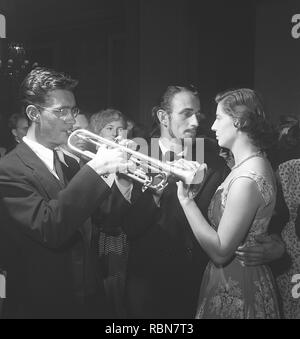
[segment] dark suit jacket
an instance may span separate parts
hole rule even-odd
[[[135,318],[193,318],[195,313],[202,275],[208,261],[207,256],[198,244],[191,230],[177,197],[177,187],[175,183],[169,183],[162,197],[160,208],[155,205],[150,191],[146,191],[142,196],[138,197],[127,218],[128,222],[124,227],[130,242],[130,248],[128,264],[128,273],[126,289],[126,297],[129,315]],[[200,191],[195,200],[205,216],[207,215],[208,206],[216,189],[225,178],[229,171],[223,160],[218,155],[218,148],[210,141],[206,139],[204,159],[208,166],[208,170]]]
[[[69,317],[76,316],[76,308],[75,287],[85,291],[86,275],[89,269],[89,284],[93,278],[99,283],[96,288],[101,295],[103,289],[101,285],[102,281],[97,275],[95,268],[90,260],[93,256],[90,252],[88,241],[85,237],[85,223],[96,209],[110,194],[111,190],[107,185],[91,168],[86,165],[73,177],[78,168],[68,172],[70,182],[63,190],[58,181],[49,171],[44,164],[26,144],[22,142],[13,151],[0,161],[0,191],[1,213],[0,236],[7,246],[2,249],[2,264],[8,273],[8,302],[9,316],[32,317]],[[75,276],[79,279],[75,284]],[[81,267],[82,271],[78,272]]]

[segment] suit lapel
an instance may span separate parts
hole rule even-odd
[[[76,174],[80,169],[80,167],[76,160],[69,156],[65,154],[63,154],[64,159],[67,166],[63,163],[61,163],[62,169],[67,180],[67,183],[71,181],[71,180]]]
[[[58,179],[56,179],[39,157],[33,152],[29,146],[23,142],[16,147],[16,153],[21,160],[24,164],[24,165],[32,170],[34,176],[39,184],[46,194],[50,199],[56,198],[58,193],[62,188]]]

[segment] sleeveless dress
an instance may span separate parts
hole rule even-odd
[[[289,210],[289,215],[290,217],[288,222],[283,229],[281,235],[286,247],[286,251],[291,259],[291,266],[287,268],[285,272],[277,277],[277,282],[282,299],[284,317],[288,319],[300,319],[300,299],[298,295],[293,295],[293,288],[296,288],[296,282],[299,282],[300,276],[300,240],[296,233],[295,223],[297,218],[297,214],[299,214],[300,198],[300,159],[294,159],[281,164],[279,167],[278,171],[286,204]],[[293,282],[293,277],[296,278]]]
[[[196,318],[233,318],[237,319],[254,318],[268,319],[279,318],[279,308],[276,296],[274,279],[268,266],[263,265],[251,267],[243,265],[235,256],[232,261],[223,266],[216,266],[211,260],[204,273],[200,290],[198,309],[196,314]],[[217,229],[225,208],[228,193],[232,184],[237,178],[244,177],[249,178],[255,182],[264,200],[264,205],[260,206],[246,237],[244,243],[248,245],[255,244],[254,236],[267,232],[267,228],[275,205],[276,193],[271,183],[262,176],[255,173],[247,171],[234,175],[219,186],[209,206],[208,216],[213,229]]]

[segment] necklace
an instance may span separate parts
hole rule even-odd
[[[244,163],[252,158],[262,156],[263,154],[263,152],[261,151],[259,151],[247,157],[238,164],[234,165],[231,169],[231,171],[239,167]]]

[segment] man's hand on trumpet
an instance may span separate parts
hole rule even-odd
[[[128,186],[132,185],[132,180],[130,177],[126,176],[127,173],[131,173],[135,171],[136,167],[136,165],[131,159],[130,161],[131,154],[128,153],[124,151],[125,157],[127,161],[128,166],[123,170],[119,170],[117,173],[117,179],[120,184],[125,187]],[[115,140],[118,144],[134,151],[138,150],[138,145],[133,141],[128,139],[124,139],[123,140],[121,136],[118,136]]]
[[[106,175],[112,173],[116,173],[118,172],[125,173],[132,167],[132,163],[129,162],[127,158],[127,154],[123,151],[117,148],[109,149],[104,145],[100,146],[95,157],[87,163],[90,167],[94,169],[99,175]]]

